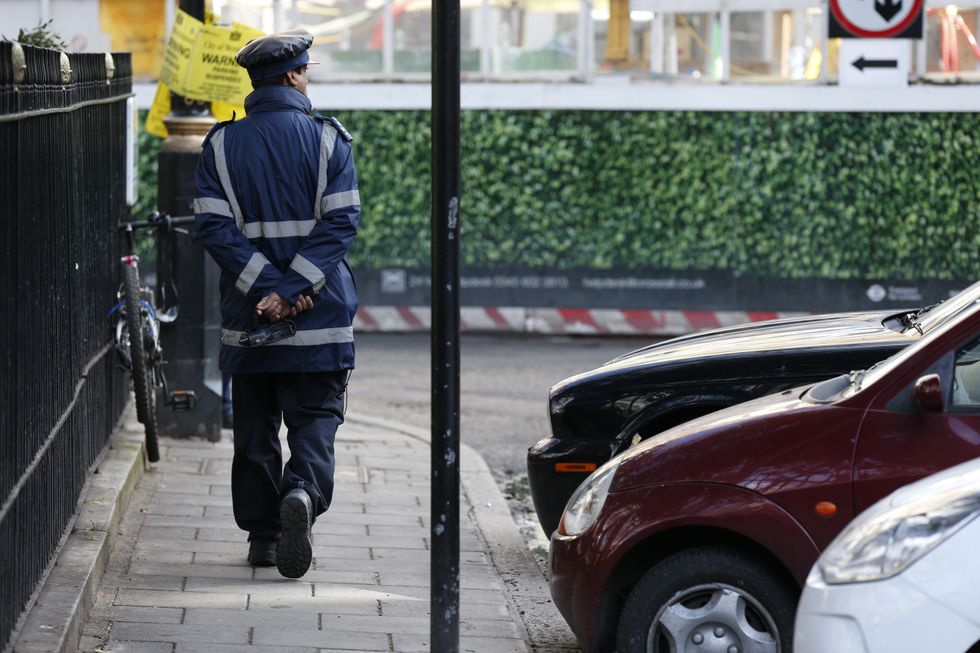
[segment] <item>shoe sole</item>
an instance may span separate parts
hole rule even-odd
[[[281,575],[288,578],[300,578],[308,571],[312,561],[312,547],[310,535],[310,518],[309,511],[305,503],[301,499],[288,497],[280,504],[280,516],[282,532],[276,554],[276,566]]]

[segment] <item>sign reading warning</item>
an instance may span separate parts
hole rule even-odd
[[[249,41],[265,34],[261,31],[235,22],[230,28],[205,24],[186,13],[178,10],[160,74],[160,81],[179,95],[196,100],[224,102],[238,106],[252,89],[247,71],[236,63],[234,58],[239,49]]]

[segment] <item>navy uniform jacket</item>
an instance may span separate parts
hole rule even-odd
[[[220,285],[222,322],[220,368],[233,374],[272,372],[324,372],[354,368],[353,320],[357,307],[357,296],[347,254],[359,226],[360,204],[350,137],[335,119],[310,115],[311,103],[307,97],[291,87],[260,87],[245,99],[246,119],[216,125],[207,136],[196,172],[197,197],[194,201],[198,239],[222,268]],[[296,335],[269,345],[246,349],[238,345],[240,333],[257,327],[255,305],[273,290],[292,305],[303,294],[312,295],[314,307],[294,317]]]

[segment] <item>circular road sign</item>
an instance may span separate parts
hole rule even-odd
[[[894,37],[907,30],[922,12],[923,0],[830,0],[830,10],[843,28],[860,38],[883,38]]]

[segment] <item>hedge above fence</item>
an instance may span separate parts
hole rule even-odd
[[[700,112],[465,111],[462,126],[462,257],[465,264],[484,266],[716,269],[779,277],[972,279],[980,276],[980,116],[973,114],[712,113]],[[336,114],[354,136],[363,207],[362,229],[352,254],[353,263],[375,267],[428,265],[429,258],[430,137],[428,111],[354,111]]]

